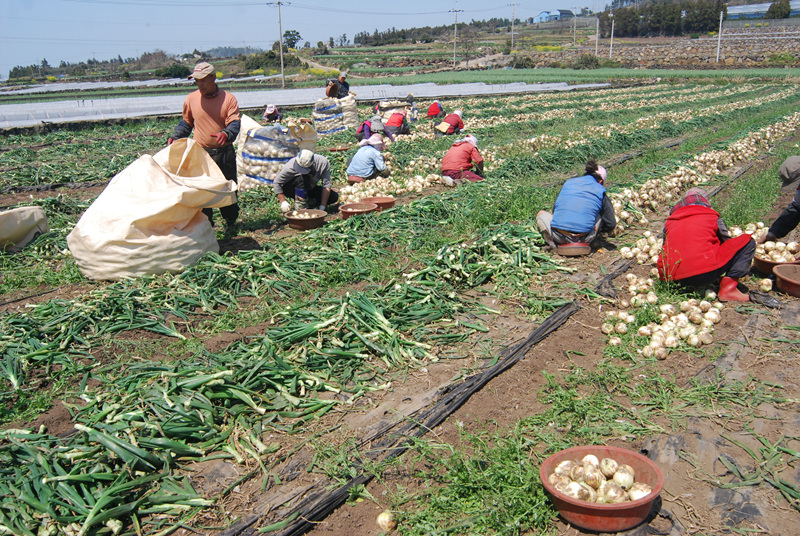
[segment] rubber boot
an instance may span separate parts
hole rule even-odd
[[[745,302],[750,301],[749,295],[741,292],[737,289],[738,281],[739,280],[728,277],[723,277],[721,280],[718,295],[718,299],[723,302],[728,301],[734,301]]]

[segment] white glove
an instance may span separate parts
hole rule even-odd
[[[454,186],[454,182],[452,178],[447,176],[441,176],[441,182],[447,186]]]
[[[326,207],[325,205],[320,205],[319,208],[319,210],[325,211]]]
[[[281,211],[285,213],[286,212],[290,211],[291,207],[290,203],[288,201],[284,200],[280,205]]]

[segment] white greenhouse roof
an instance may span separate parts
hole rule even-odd
[[[169,96],[128,97],[105,99],[85,99],[0,105],[0,128],[32,126],[42,123],[51,123],[98,120],[181,114],[185,95]],[[416,99],[422,99],[552,91],[566,91],[591,88],[608,87],[607,83],[572,85],[563,83],[530,84],[518,82],[506,84],[469,83],[463,84],[439,85],[432,83],[397,86],[387,85],[351,86],[357,100],[370,101],[385,99],[402,99],[412,92]],[[233,91],[242,109],[260,108],[269,103],[279,106],[300,105],[311,105],[324,97],[324,87],[315,88],[244,91]],[[220,86],[225,90],[225,80],[220,80]]]

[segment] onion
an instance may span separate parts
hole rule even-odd
[[[377,522],[383,531],[387,532],[391,532],[397,527],[397,523],[392,512],[387,509],[377,516]]]
[[[618,346],[622,345],[622,340],[620,337],[614,336],[610,337],[608,343],[612,346]]]
[[[592,489],[587,486],[584,486],[574,481],[563,487],[560,491],[566,495],[573,498],[588,501],[591,496],[590,491],[588,491]]]
[[[760,280],[758,285],[760,290],[764,292],[769,292],[771,291],[773,287],[773,283],[771,279],[766,278]]]
[[[713,341],[713,337],[711,333],[707,331],[702,331],[697,335],[701,343],[705,345],[711,344]]]
[[[594,465],[595,466],[599,466],[600,462],[598,458],[594,455],[590,454],[587,454],[581,461],[581,462],[584,466],[588,464]]]
[[[639,482],[635,482],[628,491],[628,495],[631,501],[634,501],[645,497],[652,492],[652,488],[648,485],[644,483]]]
[[[573,481],[577,482],[582,480],[583,476],[584,469],[582,465],[575,463],[570,472],[570,477]]]
[[[648,326],[641,326],[637,331],[637,335],[639,336],[648,337],[652,335],[652,329]]]
[[[618,322],[614,328],[614,331],[619,334],[623,334],[627,333],[627,324],[623,322]]]
[[[568,485],[571,481],[569,477],[564,475],[560,475],[553,472],[548,478],[549,483],[555,487],[557,487],[561,484],[562,485]]]
[[[604,458],[599,462],[599,467],[603,475],[607,478],[612,478],[614,474],[618,469],[619,465],[617,461],[611,458]]]
[[[660,348],[655,348],[654,353],[655,357],[659,360],[664,360],[668,357],[669,351],[667,348],[662,347]]]
[[[710,321],[715,324],[719,323],[721,321],[721,317],[720,313],[716,308],[712,308],[703,316]]]
[[[715,300],[717,296],[715,292],[711,290],[707,290],[705,294],[705,298],[710,301],[713,300]]]
[[[592,488],[596,490],[606,481],[606,477],[602,473],[597,465],[586,463],[584,466],[583,482]]]
[[[559,463],[554,469],[554,473],[559,475],[563,475],[571,478],[571,472],[574,467],[577,466],[576,462],[570,460],[566,460]]]
[[[601,326],[601,332],[606,335],[610,334],[614,332],[614,325],[610,323],[603,323]]]
[[[630,489],[634,482],[634,473],[630,467],[626,465],[621,465],[618,469],[613,476],[613,481],[619,485],[622,489],[626,490]]]
[[[602,502],[613,504],[623,503],[628,499],[627,494],[617,483],[612,480],[609,480],[601,486],[598,492],[599,497],[598,500],[599,503],[602,498]]]

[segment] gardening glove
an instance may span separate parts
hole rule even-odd
[[[325,211],[326,207],[326,206],[322,204],[319,206],[319,210]]]
[[[220,132],[212,135],[217,141],[220,146],[225,146],[227,142],[227,134],[222,131]]]
[[[168,137],[168,145],[170,145],[175,141],[174,138],[170,137],[169,139]]]
[[[291,207],[290,203],[288,201],[284,200],[280,205],[281,211],[285,213],[286,212],[290,211]]]

